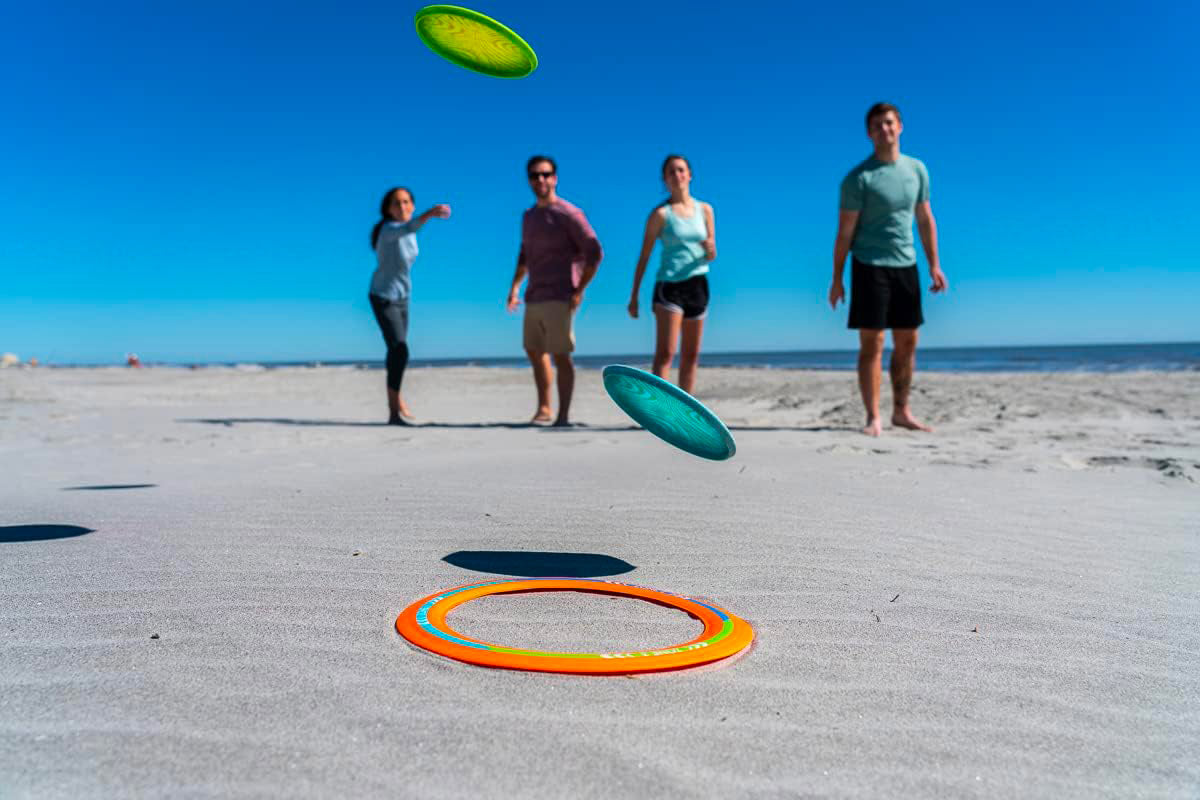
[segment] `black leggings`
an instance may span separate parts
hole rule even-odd
[[[388,390],[400,391],[403,376],[409,357],[409,351],[406,340],[408,321],[408,306],[406,301],[389,301],[372,294],[369,298],[373,311],[387,347],[386,363],[387,375],[386,382]]]

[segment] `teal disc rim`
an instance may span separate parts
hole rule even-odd
[[[456,65],[475,72],[493,77],[515,79],[525,77],[535,71],[538,65],[538,60],[533,48],[515,32],[501,23],[483,14],[470,9],[452,5],[438,4],[425,7],[417,12],[414,19],[417,35],[426,46],[436,54]],[[423,29],[422,20],[432,15],[447,15],[462,18],[486,27],[499,34],[517,48],[525,58],[526,64],[518,70],[499,70],[463,55],[461,51],[447,47],[441,42],[428,35]]]
[[[605,389],[614,402],[628,415],[649,432],[678,448],[697,456],[712,460],[726,460],[736,453],[736,444],[728,429],[716,415],[695,398],[676,386],[648,372],[624,365],[608,365],[602,371]]]

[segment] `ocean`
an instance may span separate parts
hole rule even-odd
[[[1118,372],[1142,370],[1167,371],[1200,370],[1200,342],[1178,343],[1004,347],[924,348],[918,350],[918,369],[924,371],[977,372]],[[701,365],[711,367],[726,366],[766,368],[824,370],[855,370],[856,350],[824,351],[702,352]],[[496,358],[412,359],[411,366],[526,366],[525,357]],[[576,364],[585,368],[599,368],[615,362],[645,367],[651,359],[650,353],[607,355],[575,355]],[[353,364],[367,367],[381,367],[383,361],[343,361],[323,364]]]

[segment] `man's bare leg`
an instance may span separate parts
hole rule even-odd
[[[879,403],[882,353],[885,340],[884,330],[862,329],[860,333],[860,350],[857,366],[860,390],[867,415],[867,422],[862,431],[866,436],[881,436],[882,428],[879,412]]]
[[[918,329],[893,329],[893,350],[890,366],[890,373],[893,390],[893,408],[892,425],[905,429],[932,432],[932,428],[922,423],[912,416],[909,406],[909,398],[915,366],[915,354],[918,338]]]
[[[551,377],[551,366],[549,354],[542,352],[532,351],[527,349],[526,352],[532,367],[537,391],[537,410],[530,422],[537,423],[547,423],[551,421],[550,391]]]
[[[575,379],[575,372],[572,359],[569,353],[563,354],[554,354],[553,358],[557,373],[557,384],[559,404],[559,412],[553,426],[560,427],[569,425],[569,411]]]

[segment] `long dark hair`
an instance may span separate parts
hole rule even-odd
[[[673,160],[682,160],[688,168],[689,174],[693,172],[690,162],[685,156],[677,154],[669,154],[664,160],[660,169],[660,178],[665,182],[665,174],[668,167]],[[659,206],[669,205],[671,201],[670,194],[667,197]]]
[[[382,226],[388,222],[393,220],[389,213],[390,202],[397,191],[404,191],[408,194],[410,199],[415,203],[415,199],[411,191],[406,187],[401,186],[390,188],[383,197],[380,204],[380,220],[376,222],[371,232],[370,239],[371,250],[375,250]]]

